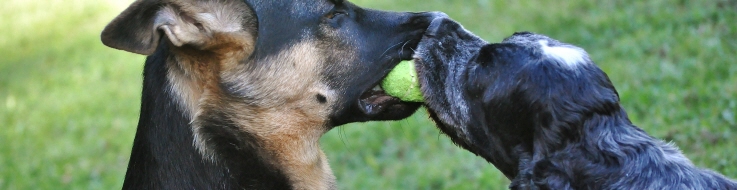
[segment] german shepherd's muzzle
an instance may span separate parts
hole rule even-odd
[[[124,184],[125,189],[334,189],[335,181],[325,156],[319,146],[318,139],[331,128],[347,123],[377,120],[398,120],[410,115],[421,105],[414,103],[402,102],[373,89],[397,62],[411,59],[412,49],[416,46],[432,19],[444,14],[386,12],[362,8],[341,0],[138,0],[112,21],[102,32],[102,42],[111,47],[148,56],[145,66],[141,115]]]

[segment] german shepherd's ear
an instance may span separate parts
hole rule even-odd
[[[250,38],[255,38],[256,22],[251,9],[244,3],[236,4],[237,1],[215,1],[209,2],[197,1],[191,2],[183,0],[137,0],[106,26],[101,35],[102,43],[113,48],[145,55],[150,55],[154,53],[163,34],[175,46],[179,47],[187,45],[197,48],[204,48],[209,45],[215,32],[221,33],[244,32]],[[256,39],[247,39],[252,42]]]

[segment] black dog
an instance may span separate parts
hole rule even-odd
[[[486,159],[512,180],[511,189],[737,189],[737,184],[717,173],[695,167],[675,146],[654,138],[631,123],[625,111],[620,105],[617,92],[606,74],[596,66],[583,49],[541,35],[525,32],[517,33],[500,43],[489,44],[466,30],[459,24],[447,18],[439,18],[432,22],[415,55],[415,60],[428,109],[441,130],[460,146]]]

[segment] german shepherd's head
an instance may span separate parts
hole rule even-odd
[[[138,0],[112,21],[102,32],[102,43],[114,48],[149,56],[145,68],[142,113],[133,153],[136,154],[136,146],[152,146],[138,143],[144,132],[142,128],[181,125],[191,131],[192,140],[196,149],[207,162],[231,164],[244,155],[236,152],[251,152],[259,158],[253,162],[262,162],[286,177],[293,188],[320,189],[331,187],[334,179],[318,143],[319,137],[335,126],[353,122],[402,119],[412,114],[421,104],[402,102],[374,88],[387,73],[402,60],[410,60],[415,47],[433,18],[444,17],[443,13],[412,13],[388,12],[366,9],[342,0]],[[173,119],[169,115],[180,115],[184,122]],[[167,109],[166,103],[173,103],[175,109]]]

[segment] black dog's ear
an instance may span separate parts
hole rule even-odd
[[[496,64],[503,64],[514,63],[518,56],[530,56],[528,55],[521,55],[521,53],[524,53],[523,47],[516,44],[506,43],[493,43],[485,45],[480,49],[478,54],[476,55],[474,63],[484,66],[492,66]]]
[[[494,63],[494,59],[499,57],[499,56],[503,55],[503,46],[506,44],[493,43],[482,46],[475,58],[473,62],[483,66],[487,66],[492,64]]]
[[[163,34],[175,46],[191,45],[195,47],[206,46],[215,32],[246,32],[249,37],[255,37],[255,17],[250,9],[245,3],[237,4],[227,1],[215,1],[207,3],[197,2],[186,2],[182,0],[137,0],[106,26],[101,35],[102,43],[113,48],[145,55],[149,55],[154,53]],[[256,39],[248,39],[252,42]]]

